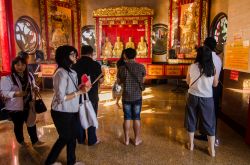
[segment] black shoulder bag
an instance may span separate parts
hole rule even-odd
[[[35,110],[37,114],[39,114],[47,111],[47,108],[43,100],[39,91],[36,93],[35,94]],[[30,74],[32,73],[29,73],[29,76],[31,81],[35,81],[34,77]],[[30,83],[31,87],[32,87],[32,86]]]
[[[141,91],[144,91],[145,90],[145,86],[144,83],[140,82],[135,74],[130,70],[126,64],[125,63],[125,67],[133,78],[134,78],[139,85]]]

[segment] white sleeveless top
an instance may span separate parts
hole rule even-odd
[[[201,97],[213,97],[212,85],[213,85],[214,76],[208,77],[207,77],[204,75],[203,75],[191,86],[189,86],[189,88],[188,93],[189,93],[196,96]],[[190,65],[190,84],[188,85],[191,85],[200,75],[200,71],[197,63]]]

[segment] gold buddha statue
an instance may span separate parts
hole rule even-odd
[[[134,50],[135,47],[133,42],[132,41],[132,37],[129,37],[129,41],[126,43],[126,47],[124,48],[133,48]]]
[[[60,46],[63,45],[68,44],[67,37],[66,39],[66,34],[63,28],[62,28],[63,26],[62,22],[57,21],[56,23],[55,21],[54,30],[52,34],[52,37],[51,42],[55,50],[56,49]]]
[[[120,57],[122,53],[123,49],[123,46],[124,48],[122,41],[121,43],[120,38],[118,35],[117,40],[115,43],[113,51],[113,56],[116,57]]]
[[[108,58],[112,57],[112,47],[113,47],[111,43],[112,42],[110,42],[108,37],[105,38],[105,43],[103,44],[102,51],[102,57],[104,58]]]
[[[145,41],[144,42],[144,37],[141,37],[140,40],[139,44],[138,42],[137,51],[137,57],[147,57],[147,45]]]

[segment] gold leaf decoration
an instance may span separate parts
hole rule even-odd
[[[105,16],[136,16],[149,15],[153,15],[154,13],[153,9],[151,9],[147,7],[127,7],[124,6],[120,7],[116,7],[104,8],[98,9],[93,11],[93,15],[94,17]]]

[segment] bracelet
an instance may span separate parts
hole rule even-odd
[[[77,93],[75,91],[74,93],[74,97],[77,97]]]

